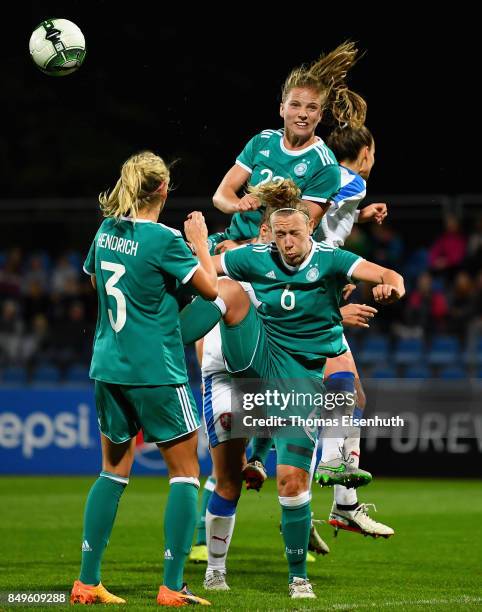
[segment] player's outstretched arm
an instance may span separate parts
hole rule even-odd
[[[388,213],[388,209],[386,203],[373,203],[361,209],[359,214],[358,221],[359,224],[366,223],[374,220],[377,224],[381,225],[386,217]]]
[[[200,266],[192,276],[191,283],[201,296],[208,300],[215,300],[218,295],[217,277],[217,273],[211,258],[207,245],[208,231],[202,213],[196,211],[189,214],[187,219],[184,224],[185,235],[188,241],[193,246],[199,260]]]
[[[405,290],[403,277],[393,270],[385,268],[368,261],[362,261],[357,265],[352,273],[352,277],[356,280],[365,281],[375,285],[372,290],[375,301],[384,304],[390,304],[402,298],[405,294]]]
[[[365,304],[348,304],[340,308],[340,312],[342,316],[342,325],[345,327],[356,327],[369,328],[369,321],[379,312],[374,308]]]
[[[213,197],[214,206],[226,214],[232,214],[239,212],[257,209],[260,205],[259,199],[246,193],[241,199],[237,195],[238,191],[249,179],[250,173],[239,165],[235,164],[226,174],[222,180]]]

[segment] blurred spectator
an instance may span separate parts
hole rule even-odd
[[[82,302],[78,301],[74,301],[69,305],[67,314],[64,318],[57,322],[55,326],[52,330],[52,344],[55,351],[57,364],[63,367],[70,365],[75,362],[90,362],[93,336],[93,326],[91,322],[87,320],[84,306]]]
[[[0,296],[9,297],[15,297],[20,294],[22,281],[21,278],[22,252],[20,248],[14,248],[8,252],[4,266],[0,270]]]
[[[482,338],[482,269],[476,277],[474,285],[473,308],[473,318],[468,322],[467,333],[467,347],[469,352],[473,351],[477,345],[480,338]]]
[[[452,287],[449,293],[450,331],[459,336],[462,341],[464,340],[467,327],[471,317],[475,314],[475,289],[474,284],[469,274],[465,271],[459,271],[456,276]]]
[[[455,215],[448,215],[445,220],[445,232],[436,239],[429,251],[429,265],[432,271],[441,273],[447,278],[452,278],[454,273],[458,270],[465,256],[466,248],[466,239],[460,229],[459,221]]]
[[[29,294],[31,286],[35,285],[36,289],[42,293],[46,293],[49,287],[49,276],[44,264],[44,260],[39,254],[35,254],[30,259],[27,270],[23,276],[22,288],[24,294]]]
[[[474,230],[469,236],[467,246],[467,269],[473,273],[476,273],[482,270],[482,215],[480,215],[476,222]]]
[[[447,324],[448,306],[447,301],[442,291],[434,288],[431,273],[425,272],[420,275],[417,281],[417,286],[408,297],[406,320],[407,325],[415,331],[422,337],[425,330],[428,334],[445,331]]]
[[[23,338],[22,343],[22,361],[30,365],[35,364],[41,361],[55,361],[55,356],[51,342],[51,337],[48,319],[43,313],[37,313],[33,318],[30,329]]]
[[[69,295],[71,296],[79,294],[79,275],[77,269],[72,264],[67,256],[68,255],[62,255],[57,261],[56,265],[52,274],[52,291],[60,295]]]
[[[355,224],[350,235],[345,242],[344,248],[365,258],[371,259],[372,247],[371,241],[366,231]]]
[[[29,283],[25,285],[25,292],[23,302],[23,310],[24,318],[27,323],[31,322],[37,313],[43,313],[48,315],[50,308],[50,300],[49,296],[45,291],[41,283],[34,279],[32,279]]]
[[[382,266],[396,269],[402,259],[404,247],[403,242],[400,237],[389,224],[383,223],[382,225],[374,224],[371,225],[371,233],[373,244],[373,248],[371,256],[372,260]]]
[[[24,326],[19,311],[18,303],[11,299],[6,299],[1,306],[0,321],[0,359],[3,363],[10,364],[18,364],[21,358],[20,349],[21,338]]]

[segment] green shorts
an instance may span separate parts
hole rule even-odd
[[[277,379],[288,379],[290,387],[292,382],[300,381],[304,390],[324,392],[324,388],[322,383],[325,360],[314,363],[303,363],[272,342],[256,309],[251,305],[249,312],[239,324],[230,327],[221,322],[222,349],[228,371],[232,376],[242,378],[262,379],[265,386],[270,387],[270,381],[273,381],[273,388],[278,387]],[[294,466],[309,472],[318,432],[298,427],[296,431],[296,437],[291,437],[292,428],[283,435],[272,434],[277,453],[277,463]]]
[[[189,385],[135,386],[108,383],[95,380],[95,395],[97,412],[100,431],[115,444],[124,442],[135,436],[142,429],[145,442],[163,443],[181,437],[198,429],[200,424],[197,408]]]

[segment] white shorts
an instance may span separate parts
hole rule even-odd
[[[348,343],[346,338],[344,334],[342,334],[342,341],[345,348],[346,346],[346,352],[351,352],[351,350]]]
[[[215,447],[220,443],[231,439],[231,377],[226,373],[217,372],[209,375],[203,378],[204,387],[203,404],[203,414],[206,430],[211,448]]]

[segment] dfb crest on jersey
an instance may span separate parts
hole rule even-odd
[[[311,282],[312,282],[316,281],[319,277],[320,274],[318,268],[314,267],[312,267],[307,271],[306,275],[306,279]]]
[[[305,175],[307,171],[308,167],[306,163],[302,162],[297,164],[294,168],[294,172],[297,177],[301,177]]]

